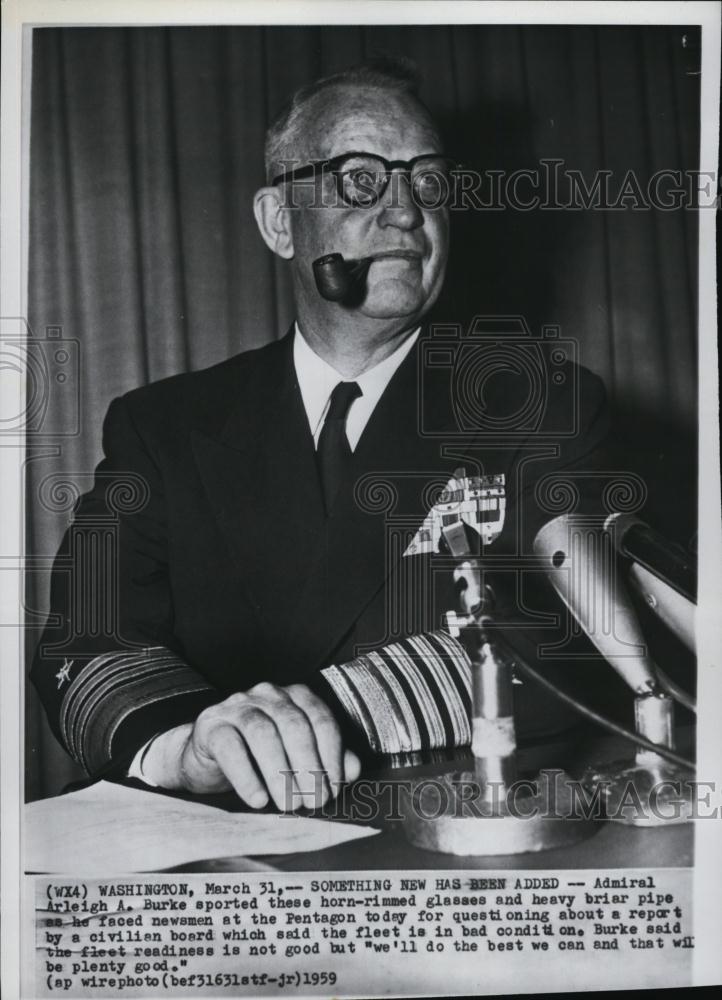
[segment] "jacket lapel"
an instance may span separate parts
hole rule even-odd
[[[256,364],[249,366],[249,377],[238,384],[238,398],[218,436],[195,432],[192,442],[195,460],[220,530],[234,558],[246,595],[257,613],[271,646],[276,647],[279,634],[284,634],[304,588],[308,564],[314,561],[324,534],[324,511],[311,434],[295,377],[292,358],[292,334],[268,348]]]

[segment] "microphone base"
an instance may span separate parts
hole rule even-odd
[[[685,823],[695,818],[695,772],[675,764],[650,751],[641,751],[636,757],[612,762],[606,765],[587,768],[581,779],[582,787],[593,796],[599,793],[600,818],[625,825],[645,827],[658,827]]]
[[[569,846],[585,839],[599,830],[600,824],[574,816],[571,780],[562,770],[541,771],[534,781],[522,781],[518,786],[483,782],[475,771],[447,774],[431,779],[426,777],[415,782],[410,792],[405,791],[402,797],[403,829],[408,841],[422,849],[457,856],[504,856],[536,852]]]

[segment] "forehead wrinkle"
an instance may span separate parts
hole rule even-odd
[[[394,144],[404,140],[404,131],[416,131],[416,138],[426,147],[423,151],[440,151],[441,147],[438,131],[425,108],[410,95],[390,92],[381,88],[336,87],[315,97],[304,110],[298,124],[303,138],[290,155],[299,160],[320,159],[353,149],[365,150],[371,140],[360,137],[377,132],[378,141],[387,141]]]

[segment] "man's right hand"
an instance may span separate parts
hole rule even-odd
[[[360,760],[349,750],[344,750],[338,725],[327,705],[305,685],[295,684],[284,688],[264,682],[204,710],[196,720],[163,733],[150,744],[143,760],[143,772],[151,782],[162,788],[204,793],[219,792],[234,789],[240,798],[254,809],[268,805],[269,797],[280,811],[291,811],[299,807],[318,808],[338,793],[342,784],[357,779],[361,769]]]

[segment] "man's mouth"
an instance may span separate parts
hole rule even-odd
[[[400,259],[414,261],[420,261],[422,257],[421,253],[417,251],[404,249],[392,249],[371,254],[370,258],[372,262],[379,260],[392,259]]]

